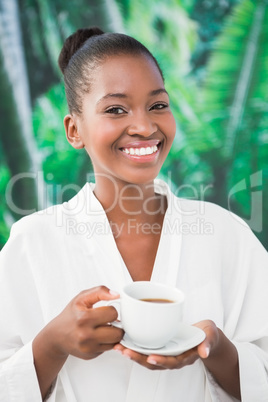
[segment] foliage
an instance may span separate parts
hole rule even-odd
[[[190,18],[198,22],[198,34],[199,38],[191,58],[192,70],[195,77],[202,81],[206,73],[206,66],[212,51],[213,51],[213,42],[221,32],[223,24],[225,20],[231,12],[234,6],[239,3],[240,0],[196,0],[189,10]]]
[[[164,178],[173,183],[181,196],[207,199],[230,208],[239,215],[248,220],[264,244],[268,247],[268,229],[265,225],[262,231],[255,215],[261,216],[261,204],[254,204],[254,194],[267,196],[268,119],[267,109],[268,17],[267,2],[260,0],[151,0],[145,2],[141,0],[89,0],[79,0],[66,2],[62,0],[19,0],[21,22],[33,109],[33,124],[35,141],[41,154],[48,203],[58,203],[67,199],[85,183],[87,173],[93,171],[90,162],[84,151],[78,152],[72,149],[65,138],[62,120],[67,110],[63,87],[57,66],[57,56],[64,38],[81,26],[98,25],[107,30],[123,31],[137,38],[149,48],[156,57],[165,75],[165,81],[177,124],[177,132],[173,147],[161,173]],[[0,199],[0,246],[6,240],[11,218],[4,204]],[[0,144],[0,193],[3,194],[11,174]],[[268,216],[268,204],[262,207],[262,212]]]
[[[267,120],[268,96],[265,87],[267,86],[268,58],[267,42],[268,38],[268,11],[266,2],[245,0],[235,8],[234,12],[227,20],[222,33],[214,44],[213,53],[207,67],[206,79],[203,84],[203,88],[199,93],[198,106],[201,124],[193,129],[188,130],[189,138],[194,150],[214,168],[215,182],[219,181],[220,175],[221,188],[215,184],[217,193],[212,200],[227,206],[228,202],[228,194],[236,184],[244,180],[248,182],[246,188],[234,194],[232,201],[236,212],[241,216],[249,218],[251,214],[253,192],[256,191],[256,184],[249,183],[251,176],[258,172],[261,176],[263,196],[267,198],[268,190],[267,160],[268,156],[267,133]],[[267,229],[258,235],[266,243],[265,236]],[[267,213],[267,206],[263,205],[263,220]],[[204,135],[205,141],[200,142],[200,131]],[[260,232],[261,228],[254,228]],[[260,216],[262,212],[258,211]]]
[[[47,192],[49,192],[48,202],[54,203],[60,203],[69,199],[74,195],[74,190],[84,185],[87,173],[92,172],[92,167],[89,159],[84,150],[79,151],[75,150],[70,146],[65,137],[63,123],[63,116],[65,116],[68,110],[65,98],[64,88],[62,83],[52,87],[45,95],[37,100],[33,113],[33,120],[34,130],[39,148],[43,150],[43,171],[46,184]]]

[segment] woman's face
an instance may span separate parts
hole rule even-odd
[[[82,116],[75,116],[75,123],[78,136],[81,142],[79,147],[84,146],[92,161],[96,178],[106,176],[110,179],[127,183],[139,184],[151,181],[156,177],[171,147],[175,134],[175,121],[169,106],[169,98],[164,86],[162,78],[154,62],[145,56],[120,55],[108,58],[96,69],[90,92],[84,96]]]

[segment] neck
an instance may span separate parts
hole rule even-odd
[[[116,182],[103,178],[100,180],[96,180],[96,185],[94,191],[95,195],[102,205],[110,221],[122,222],[128,219],[135,219],[138,221],[142,221],[153,222],[159,219],[159,215],[164,215],[166,208],[166,198],[154,192],[154,181],[142,184],[132,184],[124,182]]]

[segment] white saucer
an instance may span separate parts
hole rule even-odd
[[[183,323],[182,322],[180,329],[180,335],[174,338],[165,346],[159,349],[149,349],[143,348],[134,344],[130,338],[125,334],[123,340],[122,338],[121,344],[125,347],[140,353],[146,355],[156,354],[166,356],[176,356],[181,354],[188,350],[193,348],[201,343],[205,339],[206,335],[202,329]]]

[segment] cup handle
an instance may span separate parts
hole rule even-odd
[[[118,300],[114,300],[108,301],[106,305],[109,306],[114,306],[112,307],[116,308],[116,309],[118,313],[119,318],[120,316],[120,308],[119,309],[115,307],[115,304],[119,304],[120,307],[121,301],[120,299]],[[123,327],[120,319],[117,320],[110,323],[111,325],[118,328],[123,329]]]

